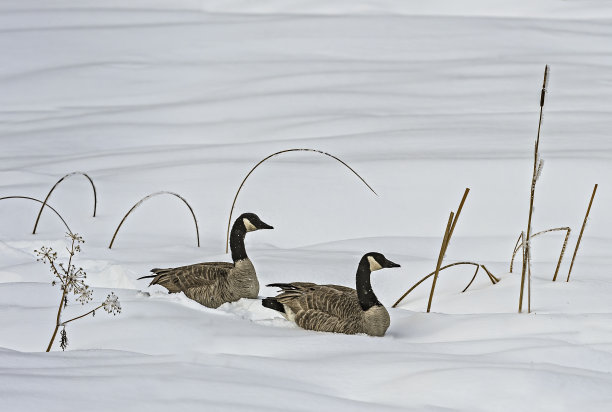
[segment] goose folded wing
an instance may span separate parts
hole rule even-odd
[[[309,284],[307,288],[302,288],[300,297],[291,299],[288,303],[289,308],[297,314],[300,312],[313,312],[307,316],[314,316],[317,311],[327,315],[338,318],[340,320],[354,318],[356,314],[360,313],[361,309],[358,302],[356,291],[350,288],[334,285],[323,285]],[[279,301],[284,304],[281,294]]]
[[[160,284],[172,292],[184,291],[190,288],[211,285],[226,279],[230,271],[235,266],[231,263],[225,262],[207,262],[180,267],[160,272],[156,283]]]

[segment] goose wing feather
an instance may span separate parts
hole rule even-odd
[[[211,286],[215,284],[226,280],[230,270],[234,267],[234,263],[224,262],[205,262],[191,265],[165,269],[151,269],[156,275],[151,282],[151,285],[158,284],[167,288],[170,293],[175,293],[197,287]]]
[[[355,290],[344,286],[334,285],[318,285],[313,283],[295,282],[282,287],[282,292],[275,298],[281,303],[290,309],[293,313],[296,324],[305,329],[330,332],[351,333],[360,333],[360,323],[362,310]]]

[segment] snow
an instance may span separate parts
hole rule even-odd
[[[112,291],[120,298],[121,313],[113,317],[104,312],[68,324],[69,349],[61,353],[58,338],[51,353],[43,352],[52,333],[60,295],[47,268],[35,260],[34,250],[48,245],[65,257],[64,225],[49,210],[43,213],[36,235],[30,234],[40,205],[26,200],[0,200],[0,399],[3,410],[250,410],[609,410],[612,399],[611,217],[612,195],[606,184],[612,174],[612,70],[612,8],[605,0],[418,2],[368,1],[257,1],[127,0],[51,2],[20,0],[0,4],[0,196],[21,195],[43,199],[59,177],[74,171],[86,172],[95,182],[98,198],[97,216],[93,219],[93,194],[87,179],[73,175],[56,188],[49,202],[86,241],[75,263],[86,270],[94,301],[84,306],[73,301],[66,309],[65,320],[98,306]],[[385,337],[349,336],[302,331],[255,300],[243,300],[212,310],[136,279],[152,268],[230,259],[224,252],[225,232],[232,198],[249,169],[270,153],[291,148],[314,148],[343,159],[377,191],[377,197],[340,163],[316,153],[287,153],[267,161],[252,174],[240,193],[233,216],[252,211],[276,229],[247,235],[247,251],[256,266],[260,283],[304,281],[353,285],[358,260],[365,252],[378,251],[403,267],[374,273],[373,288],[387,308],[417,280],[434,270],[448,213],[456,209],[466,186],[471,188],[444,262],[469,260],[483,263],[502,281],[492,286],[482,270],[468,291],[460,293],[475,271],[466,265],[442,271],[430,313],[425,313],[431,281],[427,281],[390,312],[392,323]],[[534,230],[571,225],[572,234],[559,275],[564,280],[594,183],[600,184],[569,283],[551,282],[564,234],[543,235],[533,241],[532,314],[517,314],[519,273],[508,273],[513,244],[526,225],[540,90],[545,63],[552,66],[540,148],[546,167],[537,185]],[[197,248],[192,217],[183,203],[172,195],[147,199],[125,222],[111,250],[107,246],[123,215],[141,198],[160,189],[180,193],[192,206],[200,224],[201,247]],[[274,288],[261,287],[261,297],[276,293]]]

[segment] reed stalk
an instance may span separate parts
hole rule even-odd
[[[562,246],[553,279],[555,282],[559,271],[566,248],[567,244],[571,231],[571,227],[559,227],[541,231],[536,233],[531,236],[531,240],[543,234],[550,233],[556,231],[567,231]],[[522,238],[524,235],[523,231],[517,240],[514,249],[510,265],[510,273],[514,272],[513,271],[513,266],[516,255],[518,251],[522,249],[523,245],[522,242]]]
[[[64,219],[57,210],[48,204],[38,199],[30,197],[24,196],[7,196],[5,197],[1,197],[0,200],[15,199],[23,199],[30,200],[43,204],[43,207],[47,207],[53,211],[59,218],[62,222],[70,234],[72,235],[73,233]]]
[[[590,212],[595,196],[599,184],[595,184],[593,190],[588,206],[583,222],[581,229],[573,255],[568,273],[566,282],[569,282],[570,277],[573,267],[574,263],[580,244],[587,222]]]
[[[236,193],[232,203],[228,220],[226,238],[226,247],[225,252],[228,253],[229,249],[229,241],[230,229],[232,221],[232,217],[237,199],[242,188],[249,177],[258,167],[269,159],[278,155],[291,152],[311,152],[321,154],[336,160],[347,168],[363,182],[371,192],[378,196],[372,187],[352,168],[346,163],[337,157],[329,153],[314,149],[302,148],[296,148],[292,149],[288,149],[276,152],[266,157],[257,163],[247,174],[242,181]]]
[[[431,289],[427,307],[427,311],[429,314],[431,307],[432,301],[435,288],[441,265],[445,253],[448,245],[454,216],[454,212],[450,212],[449,219],[445,231],[436,266],[436,270],[435,270]]]
[[[463,261],[461,262],[457,262],[445,265],[440,268],[439,272],[455,266],[462,265],[470,265],[478,267],[482,267],[488,275],[493,285],[500,280],[494,277],[493,277],[485,266],[476,262]],[[417,287],[436,273],[435,270],[425,276],[417,282],[400,297],[392,306],[394,308]],[[474,278],[472,279],[466,288],[461,291],[465,292],[472,283]]]
[[[94,204],[93,217],[97,216],[96,215],[97,205],[97,194],[95,185],[92,179],[85,173],[76,171],[65,175],[56,182],[48,193],[44,200],[42,205],[38,213],[32,233],[35,234],[41,215],[46,204],[51,195],[58,185],[67,178],[76,175],[81,175],[88,179],[91,185],[93,190],[94,200]]]
[[[540,101],[540,108],[538,128],[534,151],[533,173],[532,175],[530,195],[529,212],[527,227],[525,238],[525,246],[523,249],[524,256],[528,256],[529,254],[531,230],[531,225],[533,214],[533,208],[534,204],[536,183],[540,173],[543,164],[539,156],[539,146],[541,129],[544,103],[545,103],[546,90],[548,78],[549,68],[547,64],[545,68]],[[528,263],[526,258],[524,258],[522,267],[520,291],[518,312],[522,314],[523,299],[526,276],[528,276],[527,265]]]
[[[144,197],[135,204],[132,207],[124,216],[115,231],[109,245],[110,250],[121,227],[125,221],[128,216],[139,206],[144,202],[149,199],[156,196],[166,194],[171,195],[180,199],[188,208],[192,216],[195,225],[197,242],[197,246],[200,247],[200,242],[199,229],[196,217],[194,212],[191,206],[183,197],[176,193],[167,191],[161,191],[152,193]]]

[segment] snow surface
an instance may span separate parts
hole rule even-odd
[[[88,181],[73,175],[57,188],[49,201],[87,241],[76,263],[87,271],[96,307],[112,289],[120,298],[123,312],[115,317],[103,313],[68,325],[69,350],[43,353],[52,332],[60,292],[32,251],[45,245],[64,250],[63,225],[50,211],[43,214],[37,235],[30,235],[39,205],[22,200],[0,201],[0,407],[3,411],[192,410],[610,410],[612,401],[612,242],[611,193],[607,184],[612,174],[612,6],[608,1],[584,0],[427,2],[363,1],[235,1],[155,0],[61,1],[5,0],[0,5],[0,196],[19,195],[43,198],[58,178],[75,170],[87,172],[95,181],[99,198],[97,218],[92,218],[93,198]],[[391,315],[391,326],[384,339],[302,331],[253,300],[244,300],[213,310],[135,279],[153,268],[230,258],[224,254],[225,230],[232,198],[242,178],[257,161],[278,150],[303,147],[321,149],[346,161],[374,187],[378,198],[338,162],[314,153],[289,153],[266,162],[251,175],[237,202],[235,214],[252,210],[276,229],[249,234],[246,245],[262,284],[298,280],[353,285],[358,258],[367,251],[380,251],[403,268],[377,272],[372,280],[379,299],[388,307],[411,285],[434,268],[449,211],[456,208],[465,187],[472,188],[444,262],[468,260],[484,263],[502,281],[493,287],[482,271],[466,294],[460,292],[474,273],[471,267],[452,268],[441,274],[431,313],[425,313],[430,282],[418,287]],[[570,282],[551,282],[563,234],[534,239],[533,314],[517,314],[519,275],[507,273],[514,241],[526,224],[532,157],[543,65],[552,65],[540,153],[547,163],[537,187],[534,230],[571,225],[573,232],[560,275],[564,279],[594,182],[600,185]],[[171,195],[151,198],[126,220],[111,251],[107,245],[123,214],[143,196],[161,189],[179,193],[191,203],[199,220],[202,244],[198,249],[188,208]],[[88,308],[70,304],[65,319]],[[261,297],[276,293],[264,286]]]

